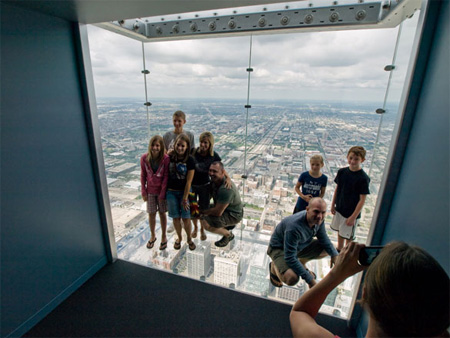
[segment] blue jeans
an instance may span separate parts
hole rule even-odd
[[[173,218],[177,218],[190,219],[191,213],[190,215],[190,210],[185,210],[183,207],[182,202],[184,191],[179,191],[167,190],[166,197],[168,207],[168,211],[169,217]]]

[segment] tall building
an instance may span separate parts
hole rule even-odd
[[[203,241],[196,244],[197,246],[195,251],[188,250],[186,254],[188,274],[191,277],[195,278],[199,278],[202,276],[207,276],[209,272],[211,265],[211,243],[208,241]]]
[[[268,255],[264,252],[259,251],[254,254],[251,259],[246,277],[245,284],[245,289],[246,291],[263,295],[267,294],[269,289],[268,268]]]
[[[276,288],[275,297],[280,299],[282,300],[286,300],[291,302],[295,302],[306,290],[305,282],[302,279],[297,285],[293,286],[284,285],[280,288]]]
[[[241,252],[229,252],[221,251],[214,259],[214,283],[226,286],[233,284],[237,287],[239,284],[241,272]]]

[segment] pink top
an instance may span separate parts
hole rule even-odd
[[[153,171],[150,165],[147,160],[148,153],[142,155],[140,160],[141,168],[141,194],[143,197],[149,195],[147,194],[159,195],[159,199],[166,199],[166,195],[168,179],[169,162],[170,162],[169,156],[165,154],[156,172]]]

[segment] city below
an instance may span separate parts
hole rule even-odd
[[[143,103],[135,99],[98,99],[98,113],[111,208],[119,258],[147,266],[170,271],[181,275],[279,301],[294,303],[308,287],[302,280],[295,286],[273,287],[269,280],[269,258],[266,253],[271,234],[278,223],[293,211],[297,198],[294,188],[300,174],[309,169],[309,158],[317,153],[324,157],[323,173],[329,178],[324,198],[329,209],[335,186],[333,181],[338,169],[347,166],[346,155],[352,145],[364,146],[368,153],[363,168],[371,178],[370,193],[363,208],[361,221],[356,233],[356,241],[366,243],[396,119],[396,107],[387,107],[384,116],[376,115],[377,104],[355,102],[330,102],[258,101],[247,110],[242,102],[220,99],[174,100],[155,100],[147,112]],[[181,251],[174,250],[175,233],[168,234],[168,248],[160,252],[159,245],[161,237],[159,220],[157,216],[157,242],[153,249],[147,249],[146,244],[150,237],[146,208],[140,192],[140,156],[146,153],[150,137],[173,129],[172,114],[177,110],[183,110],[188,117],[184,129],[194,133],[197,147],[199,135],[204,131],[211,131],[215,138],[214,150],[220,155],[226,169],[241,193],[241,197],[245,205],[243,222],[234,229],[235,239],[224,248],[217,248],[213,243],[219,238],[210,232],[206,241],[195,240],[197,247],[193,252],[188,249],[184,238]],[[350,278],[332,291],[320,311],[336,316],[348,318],[357,278]],[[319,280],[330,271],[329,258],[307,263],[309,269],[315,272]],[[336,232],[330,230],[331,212],[325,220],[329,238],[336,244]]]

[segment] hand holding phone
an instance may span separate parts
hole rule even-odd
[[[369,266],[378,255],[383,248],[385,246],[367,246],[363,248],[362,248],[359,253],[358,264],[362,265],[363,266]]]

